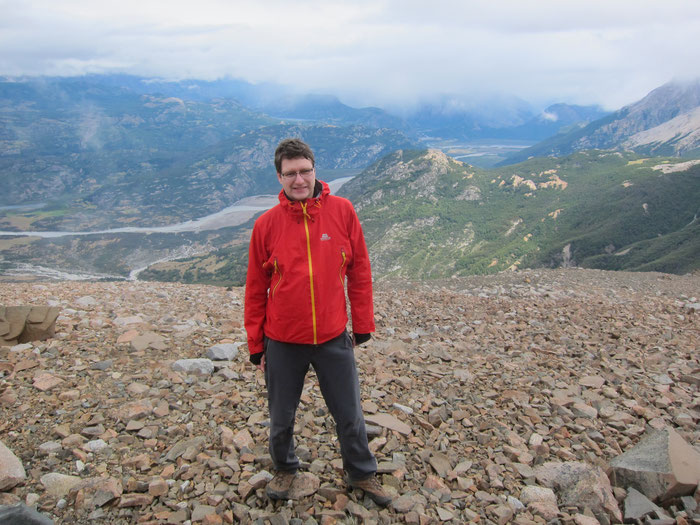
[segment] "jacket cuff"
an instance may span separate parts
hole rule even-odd
[[[261,360],[265,353],[264,351],[263,351],[252,354],[250,354],[249,358],[250,362],[254,364],[255,365],[259,365],[261,362]]]
[[[353,333],[354,337],[355,345],[360,345],[370,340],[371,338],[371,334],[369,333]]]

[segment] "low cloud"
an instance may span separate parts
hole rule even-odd
[[[700,27],[700,4],[679,0],[644,3],[628,0],[514,1],[451,1],[432,3],[393,0],[313,1],[298,2],[202,0],[194,4],[180,0],[170,2],[125,0],[108,4],[77,0],[3,1],[3,20],[0,24],[0,75],[72,75],[84,73],[124,72],[147,76],[214,79],[228,75],[256,82],[272,81],[312,91],[337,93],[348,102],[359,104],[409,104],[437,94],[473,95],[512,94],[542,104],[557,101],[599,103],[612,110],[635,100],[672,78],[700,76],[700,46],[696,45]]]

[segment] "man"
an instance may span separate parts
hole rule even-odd
[[[299,467],[293,436],[294,423],[305,377],[310,365],[314,367],[325,402],[335,421],[344,467],[351,488],[360,488],[377,504],[385,506],[392,500],[376,478],[376,461],[368,446],[353,347],[369,340],[374,329],[371,270],[363,232],[352,204],[346,199],[331,195],[327,184],[316,179],[314,155],[309,146],[297,138],[280,141],[275,154],[275,166],[282,189],[279,195],[279,204],[256,219],[250,243],[245,299],[245,324],[251,361],[265,373],[270,415],[270,452],[276,472],[266,489],[270,499],[286,499]],[[348,334],[345,288],[346,277],[354,334]]]

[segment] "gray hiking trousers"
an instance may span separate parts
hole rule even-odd
[[[293,435],[295,417],[309,364],[314,367],[325,402],[336,424],[336,429],[340,445],[344,469],[351,481],[363,480],[376,473],[377,463],[369,448],[360,398],[360,389],[351,336],[345,331],[337,337],[319,345],[285,343],[266,338],[265,377],[267,386],[270,417],[270,436],[269,449],[275,468],[279,471],[296,471],[299,466]]]

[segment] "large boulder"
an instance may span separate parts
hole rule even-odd
[[[535,477],[541,485],[551,488],[557,493],[560,506],[567,506],[576,507],[582,509],[589,508],[601,523],[622,522],[622,514],[613,494],[610,482],[604,471],[598,467],[579,462],[547,462],[535,469]]]
[[[26,479],[26,472],[21,462],[9,448],[0,441],[0,491],[6,491],[11,489],[17,485],[24,483]]]
[[[60,311],[59,307],[41,306],[0,306],[0,346],[12,346],[31,341],[39,341],[49,339],[55,335],[55,323]]]
[[[614,485],[623,488],[633,487],[653,501],[662,503],[675,497],[692,494],[700,482],[700,453],[671,428],[653,431],[642,439],[638,444],[610,462],[611,469],[610,478]]]

